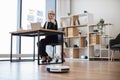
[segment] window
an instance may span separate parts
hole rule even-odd
[[[45,0],[23,0],[22,3],[22,28],[25,29],[29,29],[30,27],[30,23],[33,22],[39,22],[43,23],[45,20],[45,8],[46,8],[45,4]]]
[[[25,29],[30,29],[30,23],[33,22],[40,22],[42,23],[42,27],[43,26],[47,18],[47,12],[50,8],[51,9],[55,10],[55,0],[22,0],[22,28]],[[22,37],[21,40],[21,53],[32,54],[33,52],[33,38],[27,37]],[[35,51],[37,54],[37,37],[36,39],[35,45],[36,49]]]
[[[42,24],[42,26],[45,20],[45,11],[46,5],[45,4],[46,0],[23,0],[22,3],[22,28],[25,29],[30,29],[30,23],[33,22],[41,22]],[[34,53],[33,52],[33,38],[29,37],[21,37],[21,53],[30,54]],[[35,45],[36,47],[38,46],[36,45]],[[37,37],[36,40],[37,42]],[[36,51],[37,53],[37,48]]]
[[[1,30],[0,28],[0,54],[8,54],[9,56],[10,52],[10,37],[11,37],[9,32],[16,31],[18,26],[17,27],[18,23],[17,25],[18,19],[16,19],[20,17],[17,17],[21,15],[18,15],[19,10],[18,9],[18,5],[20,5],[19,0],[2,0],[0,3],[0,11],[1,9],[0,18],[0,22],[1,20],[0,26]],[[48,9],[54,9],[55,11],[55,0],[22,0],[22,18],[21,16],[22,22],[21,21],[22,25],[21,27],[24,29],[29,29],[30,27],[30,22],[41,22],[42,24],[43,25],[45,21],[47,16],[46,15],[46,11],[50,10]],[[22,40],[22,43],[21,45],[22,51],[20,52],[25,53],[32,53],[33,47],[33,39],[25,38],[20,40]],[[17,47],[19,46],[18,41],[19,38],[15,38],[14,36],[13,40],[14,38],[13,43],[14,41],[13,48],[13,54],[16,54],[18,49]],[[4,58],[0,58],[0,60],[2,59]],[[9,58],[10,57],[6,58],[9,59]],[[3,5],[4,4],[6,5]],[[37,42],[37,39],[36,40]]]
[[[1,27],[0,32],[0,54],[10,54],[10,33],[8,32],[15,31],[16,30],[17,20],[17,0],[1,0],[0,3],[0,11],[1,9],[0,14],[0,22],[1,20],[0,25],[0,29]],[[14,37],[14,44],[15,42],[14,46],[16,46],[16,40]],[[14,52],[12,53],[16,53],[16,47],[14,47]]]

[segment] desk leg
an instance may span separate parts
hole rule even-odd
[[[12,42],[13,38],[13,35],[11,33],[11,41],[10,52],[10,60],[12,63],[12,44],[13,40]]]
[[[34,43],[33,50],[33,62],[35,59],[35,36],[34,38],[33,45]]]
[[[21,54],[21,36],[19,36],[19,54]],[[19,60],[21,60],[21,57],[19,57]]]
[[[38,65],[40,65],[39,56],[40,52],[39,47],[40,43],[39,45],[40,35],[40,31],[38,31]]]
[[[63,34],[61,34],[62,38],[62,43],[61,41],[62,45],[62,51],[61,55],[62,59],[61,57],[62,63],[64,62],[63,59],[64,59],[63,56],[63,51],[64,53],[63,48]]]

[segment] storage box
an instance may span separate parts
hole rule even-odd
[[[71,28],[67,28],[67,33],[68,37],[78,36],[78,31],[77,27],[73,27]]]
[[[89,37],[90,42],[91,45],[100,44],[100,35],[96,34],[90,34],[90,37],[89,35],[90,38]]]
[[[71,49],[70,50],[70,58],[79,58],[79,49],[73,49],[75,48]]]
[[[86,47],[87,46],[87,42],[86,37],[81,37],[80,40],[80,47]]]

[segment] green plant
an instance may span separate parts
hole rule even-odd
[[[101,20],[97,23],[97,27],[100,33],[103,34],[103,33],[104,21],[105,23],[104,19],[99,19]]]
[[[101,20],[97,23],[98,29],[102,29],[104,26],[104,20],[103,19],[99,19]]]

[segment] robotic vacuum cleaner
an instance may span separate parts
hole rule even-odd
[[[69,66],[57,65],[50,65],[46,66],[46,71],[51,72],[61,73],[64,72],[69,72],[70,68]]]

